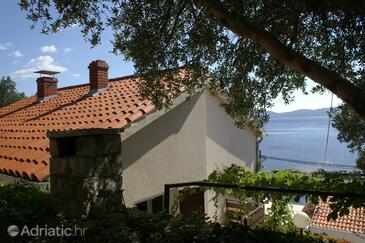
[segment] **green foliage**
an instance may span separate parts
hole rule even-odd
[[[243,186],[251,185],[258,186],[268,186],[319,191],[334,192],[351,192],[364,193],[365,179],[358,174],[342,175],[335,173],[324,173],[322,177],[312,177],[309,173],[292,170],[284,170],[271,172],[265,171],[261,171],[257,173],[250,172],[246,168],[236,165],[232,165],[221,170],[217,170],[210,174],[208,178],[208,182],[217,183],[222,183],[235,184]],[[268,225],[272,228],[276,229],[281,228],[291,228],[291,219],[288,204],[292,202],[297,201],[303,196],[311,203],[317,204],[319,200],[318,197],[311,195],[291,194],[287,193],[270,192],[237,189],[213,188],[216,193],[215,199],[220,195],[232,195],[241,202],[246,202],[252,198],[257,202],[262,202],[267,199],[272,200],[272,205],[268,221]],[[336,219],[340,215],[348,214],[348,208],[352,206],[353,208],[365,207],[365,199],[343,198],[335,196],[329,197],[321,195],[320,199],[330,202],[332,211],[328,218]]]
[[[24,94],[25,93],[21,93],[17,92],[15,82],[8,76],[6,77],[2,77],[0,81],[0,107],[2,107],[17,101],[26,97]]]
[[[238,224],[232,224],[223,226],[211,222],[201,214],[196,214],[189,218],[181,216],[174,217],[164,214],[150,214],[138,211],[134,209],[125,209],[124,211],[112,212],[102,208],[94,208],[89,217],[76,220],[68,219],[52,212],[49,202],[49,195],[34,188],[21,185],[14,186],[0,186],[0,220],[1,224],[0,237],[0,242],[110,242],[189,242],[268,242],[272,243],[279,242],[335,242],[326,239],[321,235],[313,235],[306,232],[302,237],[298,231],[285,232],[264,228],[253,230],[246,229]],[[31,228],[35,225],[53,227],[59,226],[87,228],[85,236],[79,237],[66,237],[62,238],[52,237],[25,237],[21,236],[11,237],[7,235],[7,227],[10,225],[16,225],[20,227],[26,225]]]
[[[184,217],[181,215],[174,217],[164,214],[150,214],[131,209],[127,209],[125,212],[117,214],[113,213],[97,212],[85,220],[80,223],[80,226],[88,228],[86,237],[79,238],[77,242],[174,242],[255,242],[291,242],[295,241],[300,242],[325,242],[325,238],[320,235],[313,235],[308,233],[303,236],[300,235],[298,231],[285,232],[264,228],[253,230],[246,229],[239,224],[231,224],[224,226],[211,222],[201,214],[195,214],[191,217]]]
[[[361,151],[360,153],[359,151],[359,156],[356,162],[357,167],[364,171],[365,173],[365,151]]]
[[[19,223],[36,221],[46,217],[51,216],[50,203],[48,199],[48,195],[35,188],[31,186],[17,185],[0,185],[0,221],[4,224],[12,222],[16,222]]]
[[[51,210],[49,198],[47,194],[31,186],[17,185],[6,185],[0,183],[0,233],[0,242],[8,242],[10,239],[7,233],[7,227],[10,225],[27,225],[32,228],[38,224],[40,225],[51,224],[57,220],[52,210]]]
[[[20,0],[20,7],[28,13],[28,18],[34,25],[39,21],[42,25],[42,32],[57,32],[74,24],[79,25],[85,37],[94,45],[100,44],[102,31],[106,28],[111,28],[114,34],[113,51],[117,54],[123,54],[126,59],[134,62],[137,74],[147,81],[141,84],[142,95],[152,100],[158,106],[168,105],[172,98],[169,94],[180,84],[185,85],[191,94],[199,89],[208,78],[213,91],[227,95],[226,111],[233,117],[240,119],[244,117],[254,121],[261,126],[268,120],[266,109],[272,107],[276,98],[281,97],[288,103],[293,100],[293,94],[296,89],[306,93],[306,87],[304,73],[314,72],[306,63],[300,63],[295,71],[272,57],[260,44],[261,38],[255,37],[250,39],[234,34],[235,30],[225,22],[224,15],[220,20],[204,7],[211,1],[195,1],[185,0],[181,1],[107,0],[83,0],[77,1],[55,0]],[[365,52],[364,38],[365,34],[365,1],[346,1],[342,0],[326,1],[290,1],[262,0],[258,1],[246,0],[230,0],[223,3],[224,7],[228,12],[242,17],[254,25],[253,30],[258,32],[266,30],[289,50],[285,55],[288,63],[293,63],[295,54],[300,54],[333,71],[330,76],[344,78],[357,86],[364,82]],[[161,75],[160,71],[183,66],[191,68],[188,76],[182,77],[177,75],[177,69],[168,75]],[[166,87],[161,81],[167,78],[172,82]],[[317,86],[313,91],[324,91],[323,86]],[[321,76],[321,71],[315,74]]]
[[[365,171],[365,121],[360,118],[352,109],[349,105],[343,104],[335,109],[333,118],[332,119],[332,125],[339,131],[338,136],[338,141],[349,143],[347,145],[351,152],[358,152],[357,167]]]
[[[272,194],[271,199],[271,203],[272,203],[267,216],[265,223],[268,227],[277,230],[279,229],[289,231],[289,232],[295,229],[292,219],[290,204],[293,200],[293,197],[292,197],[288,195],[281,195],[278,193],[274,194]]]

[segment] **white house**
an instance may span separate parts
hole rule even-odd
[[[157,110],[151,101],[142,99],[138,91],[138,77],[132,76],[108,79],[108,66],[104,61],[98,60],[89,64],[90,80],[87,84],[58,88],[58,80],[53,77],[41,77],[37,79],[37,94],[0,109],[0,174],[4,178],[17,178],[37,182],[48,182],[50,174],[50,151],[49,140],[46,134],[50,131],[63,131],[94,128],[124,128],[121,134],[122,142],[123,179],[124,198],[126,205],[131,207],[135,205],[140,209],[154,212],[162,209],[162,197],[164,184],[204,180],[213,170],[236,163],[254,171],[257,155],[257,132],[248,126],[243,129],[236,128],[233,120],[220,105],[223,101],[216,96],[211,95],[208,90],[204,90],[190,97],[183,92],[175,98],[171,110]],[[209,193],[192,196],[179,207],[183,212],[198,207],[202,208],[210,217],[216,213]]]

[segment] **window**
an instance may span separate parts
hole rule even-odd
[[[163,210],[163,196],[158,196],[160,197],[157,197],[153,199],[152,200],[152,212],[155,213],[162,212]]]
[[[196,192],[188,196],[181,202],[180,203],[180,211],[183,215],[187,216],[191,216],[195,211],[200,211],[204,213],[204,193],[202,192]]]
[[[147,201],[146,201],[136,204],[138,210],[147,212]]]
[[[181,202],[180,201],[179,208],[181,213],[187,216],[191,216],[194,212],[198,210],[202,212],[204,212],[204,193],[200,192],[196,192],[188,196]],[[141,211],[152,213],[156,213],[164,211],[163,210],[163,195],[156,197],[136,204],[137,209]]]
[[[163,210],[163,197],[162,195],[136,204],[138,210],[147,212],[151,213],[155,213],[162,212]]]

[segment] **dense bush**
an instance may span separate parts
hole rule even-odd
[[[6,229],[8,225],[23,225],[27,224],[31,226],[38,224],[50,224],[57,221],[56,216],[51,209],[48,194],[45,193],[31,186],[17,185],[0,185],[0,212],[1,232],[4,232],[4,226]]]
[[[303,237],[297,231],[287,232],[273,231],[267,228],[263,228],[252,231],[244,228],[241,224],[232,224],[224,226],[210,222],[207,218],[199,214],[194,215],[189,218],[181,216],[174,217],[164,214],[150,214],[131,209],[126,209],[116,212],[110,212],[103,208],[97,208],[93,210],[89,217],[78,220],[65,219],[60,215],[56,215],[51,209],[49,199],[49,195],[31,187],[18,185],[14,186],[0,186],[0,219],[1,225],[0,242],[96,242],[271,242],[325,242],[324,237],[317,235],[315,236],[307,233]],[[20,227],[26,225],[29,227],[38,225],[41,227],[45,225],[49,227],[56,226],[73,227],[76,225],[81,228],[87,228],[85,236],[77,238],[69,237],[60,238],[54,237],[44,237],[40,238],[20,236],[10,237],[7,232],[8,225],[16,225]]]

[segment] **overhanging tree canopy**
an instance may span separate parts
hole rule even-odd
[[[266,109],[273,105],[273,100],[281,95],[286,102],[290,102],[294,90],[300,89],[305,93],[305,77],[309,77],[318,84],[317,92],[327,88],[351,106],[361,118],[365,120],[365,92],[361,85],[364,81],[365,55],[365,1],[343,0],[288,0],[284,1],[266,0],[205,1],[183,0],[148,1],[138,0],[125,1],[119,0],[20,0],[21,9],[28,11],[28,18],[34,22],[41,21],[44,33],[55,32],[75,24],[80,26],[84,35],[93,45],[100,44],[100,35],[105,27],[111,27],[114,33],[114,53],[123,55],[135,63],[136,72],[145,78],[146,82],[142,86],[142,94],[160,106],[170,99],[168,92],[160,82],[161,76],[156,75],[162,70],[184,65],[190,67],[190,74],[184,78],[176,78],[172,81],[186,85],[191,93],[201,86],[209,75],[214,91],[225,93],[228,98],[227,111],[234,117],[247,116],[256,120],[261,126],[267,119]]]

